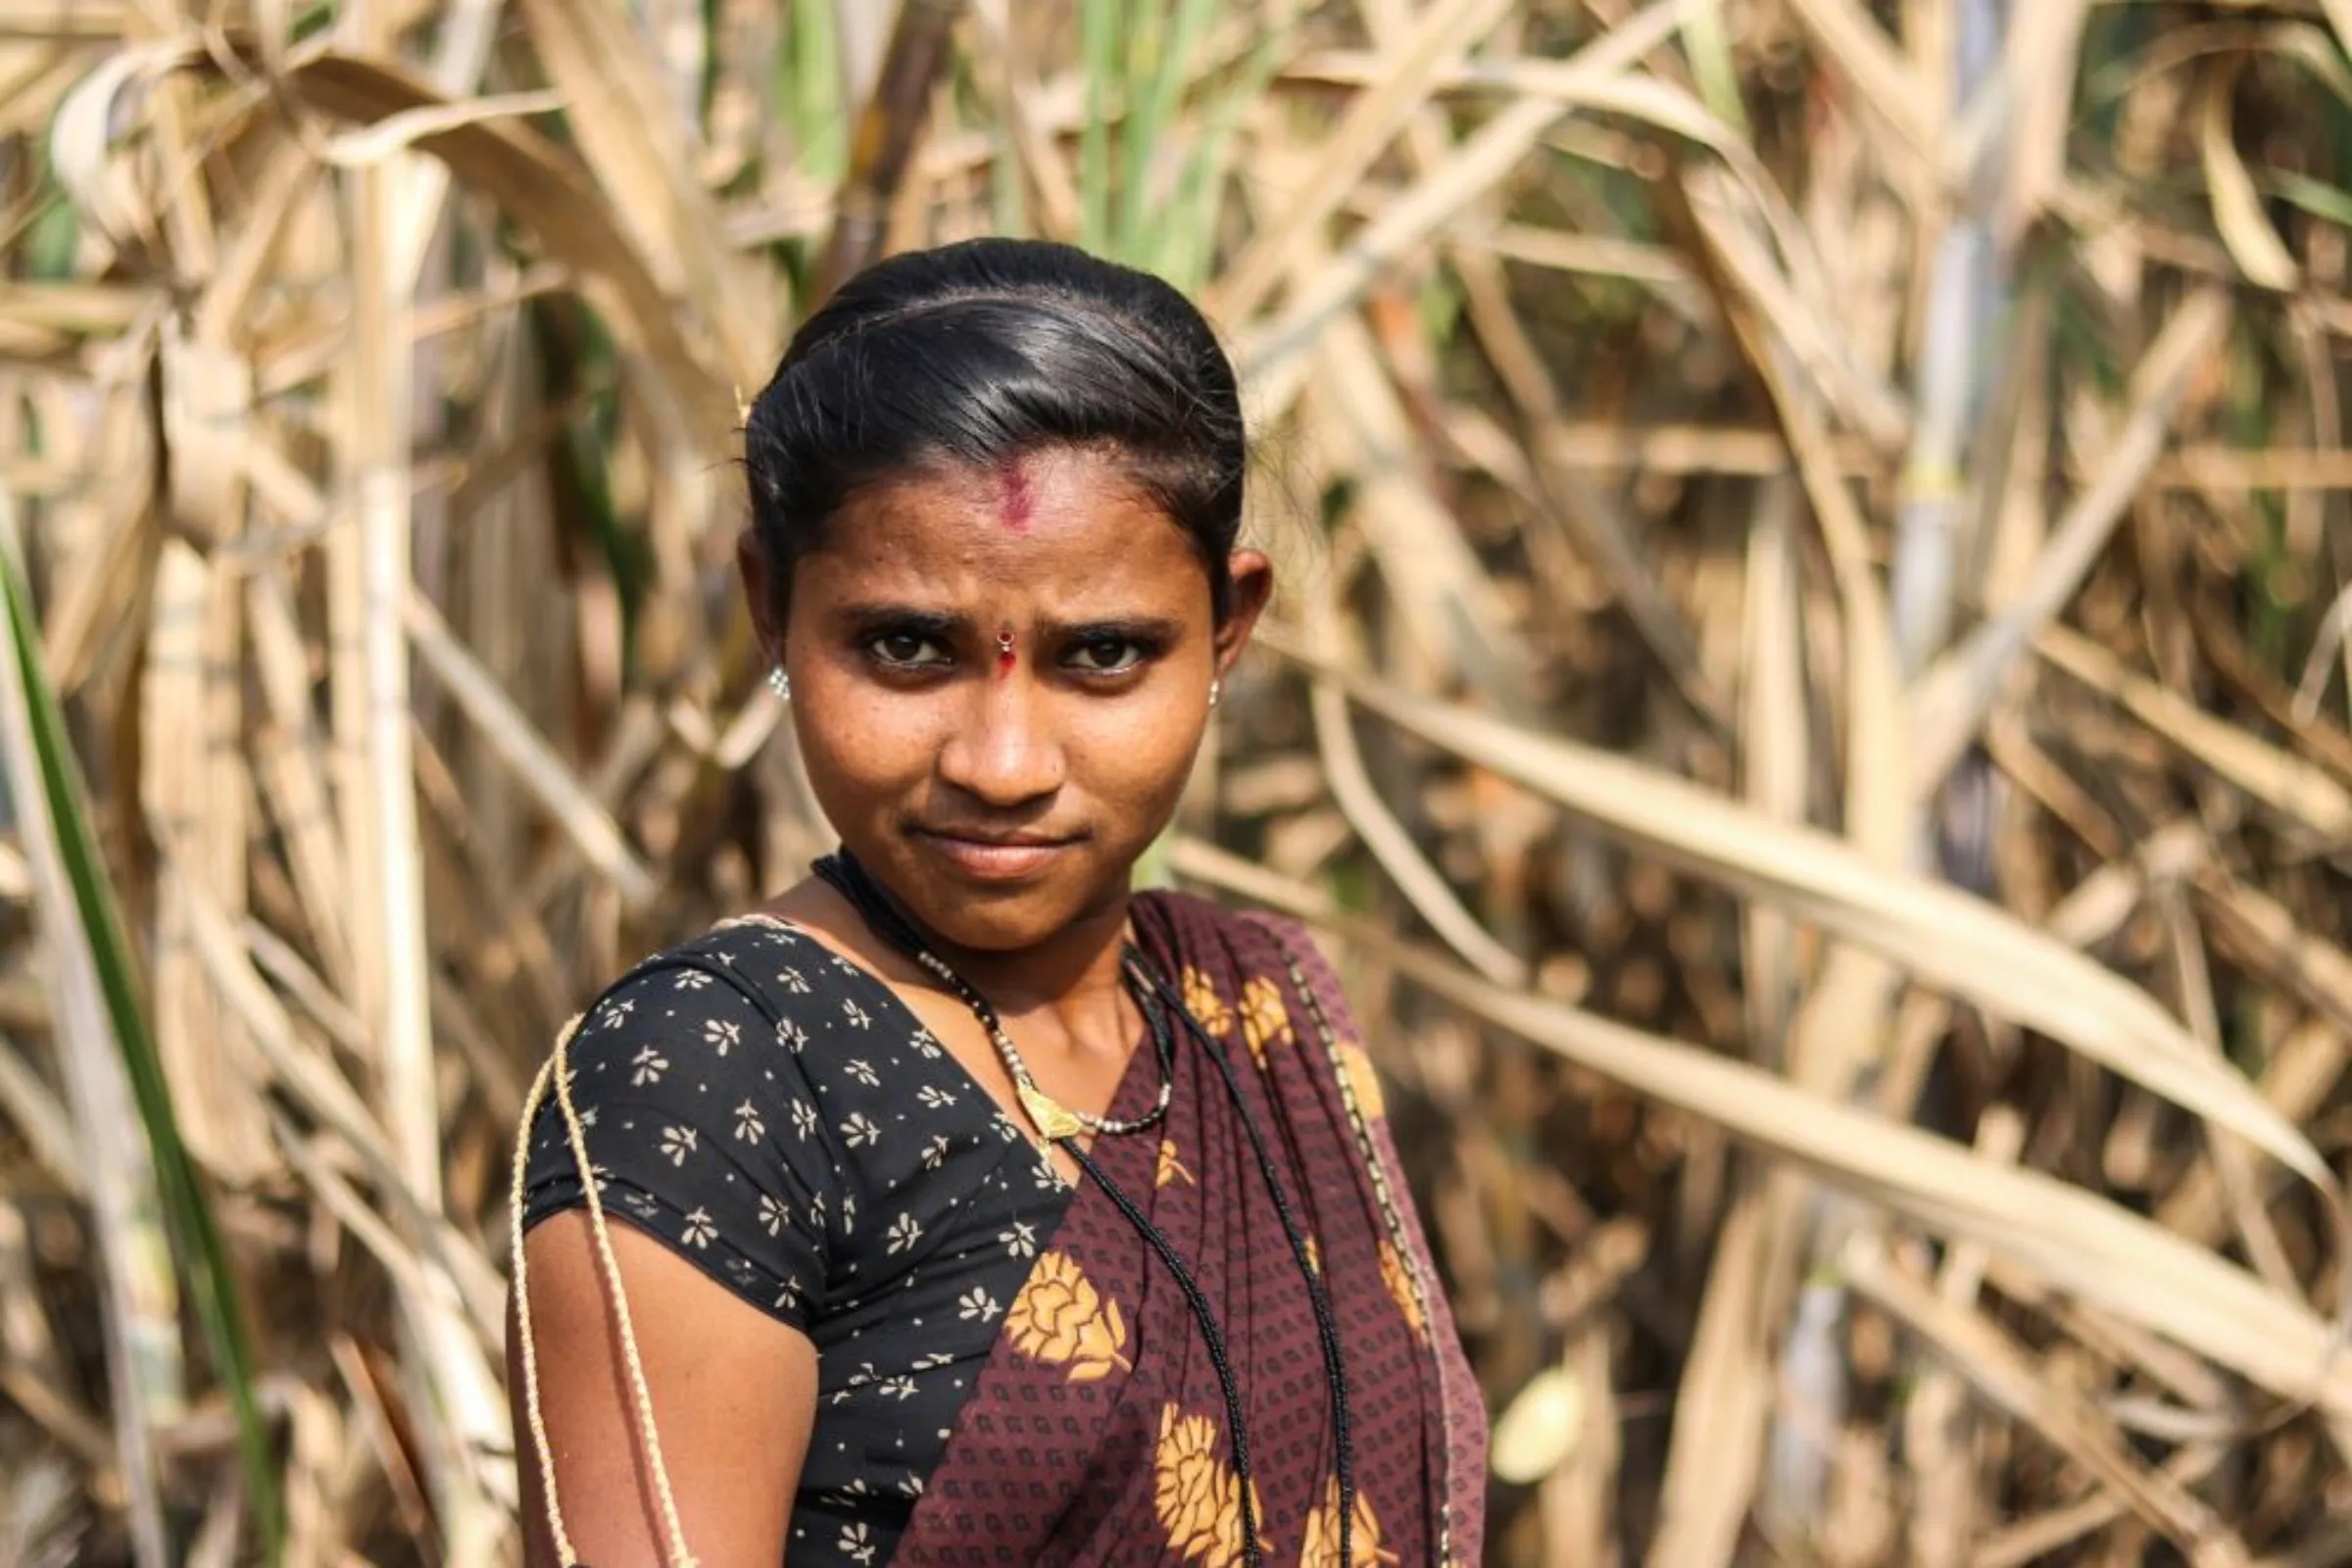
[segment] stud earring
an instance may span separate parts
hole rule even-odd
[[[1211,709],[1217,707],[1221,697],[1221,679],[1213,678],[1209,689],[1208,704]]]
[[[770,687],[778,701],[789,703],[791,699],[791,685],[789,675],[780,663],[771,667],[767,679]]]

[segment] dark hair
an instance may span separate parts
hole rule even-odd
[[[945,466],[993,468],[1040,449],[1088,446],[1116,452],[1131,478],[1199,548],[1209,579],[1215,615],[1224,619],[1230,593],[1227,560],[1239,531],[1247,452],[1235,372],[1200,310],[1164,280],[1059,243],[989,238],[896,256],[855,276],[802,325],[750,412],[745,442],[754,527],[782,585],[797,559],[821,546],[841,509],[859,489]]]

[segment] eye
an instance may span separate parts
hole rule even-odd
[[[896,668],[922,668],[948,662],[945,649],[933,638],[915,631],[885,632],[868,640],[867,650],[880,663]]]
[[[1134,639],[1123,637],[1104,637],[1080,643],[1071,650],[1064,662],[1067,666],[1086,674],[1102,675],[1126,673],[1139,666],[1149,656],[1150,650]]]

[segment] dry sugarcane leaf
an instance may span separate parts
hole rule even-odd
[[[2050,1561],[2068,1545],[2119,1520],[2128,1511],[2123,1497],[2112,1490],[2100,1490],[2072,1503],[1987,1532],[1965,1560],[1975,1568],[2026,1568]],[[2183,1446],[2161,1469],[2164,1478],[2184,1488],[2203,1484],[2232,1451],[2217,1444]]]
[[[1831,562],[1846,640],[1845,718],[1853,736],[1846,767],[1847,833],[1865,852],[1886,862],[1896,863],[1909,854],[1910,812],[1900,773],[1907,717],[1897,687],[1900,672],[1886,600],[1869,554],[1864,517],[1835,467],[1823,422],[1811,397],[1788,375],[1765,316],[1718,283],[1719,295],[1741,348],[1776,406]],[[1737,200],[1736,182],[1721,170],[1691,171],[1685,183],[1691,195],[1690,214],[1710,243],[1709,263],[1719,262],[1739,227],[1729,219]],[[1848,972],[1859,991],[1869,989],[1859,971]]]
[[[117,0],[8,0],[0,6],[0,39],[44,42],[105,42],[121,39],[129,28],[132,8]]]
[[[1523,729],[1463,708],[1410,695],[1376,677],[1329,666],[1305,653],[1287,632],[1269,628],[1264,637],[1286,657],[1344,689],[1356,703],[1475,765],[1488,769],[1695,876],[1774,905],[1998,1015],[2041,1030],[2092,1059],[2264,1150],[2328,1195],[2334,1189],[2327,1166],[2302,1133],[2269,1107],[2238,1073],[2214,1062],[2153,999],[2119,976],[1999,908],[1946,885],[1875,863],[1841,840],[1799,825],[1777,822],[1659,769]]]
[[[1640,56],[1672,34],[1678,24],[1679,0],[1659,0],[1560,66],[1546,96],[1529,98],[1502,110],[1464,142],[1445,164],[1427,172],[1328,264],[1292,285],[1286,308],[1275,320],[1259,324],[1242,337],[1234,356],[1259,419],[1272,422],[1286,407],[1324,325],[1355,303],[1382,268],[1410,246],[1421,242],[1475,199],[1509,176],[1547,130],[1579,104],[1612,101],[1603,90]]]
[[[2352,956],[2323,936],[2306,928],[2282,902],[2209,865],[2198,875],[2197,889],[2214,937],[2231,950],[2245,966],[2267,975],[2272,982],[2352,1036]]]
[[[94,411],[84,400],[79,458],[90,470],[108,479],[50,509],[41,536],[56,570],[55,598],[40,630],[60,693],[75,693],[89,679],[120,627],[141,617],[152,575],[152,554],[156,541],[151,499],[142,485],[121,483],[118,476],[145,472],[158,460],[147,388],[149,332],[143,327],[116,344],[107,370],[83,395],[98,402]],[[73,421],[56,416],[54,424],[67,429]],[[59,410],[44,410],[45,421]]]
[[[112,130],[121,101],[134,90],[143,95],[160,79],[193,62],[190,44],[175,42],[123,48],[109,56],[65,97],[49,124],[49,161],[58,180],[85,221],[117,251],[141,248],[152,239],[152,204],[133,187],[131,172],[116,159]]]
[[[444,229],[444,208],[451,181],[451,170],[437,159],[404,160],[403,178],[391,195],[394,248],[386,270],[393,289],[404,295],[416,295],[430,246]],[[505,19],[504,0],[450,0],[434,16],[432,53],[423,74],[437,91],[455,100],[475,93]],[[265,55],[270,58],[275,71],[294,32],[290,14],[267,18],[257,28]],[[292,0],[270,0],[274,7],[290,7]]]
[[[1806,298],[1793,279],[1786,275],[1765,245],[1761,223],[1748,218],[1743,183],[1727,170],[1696,170],[1686,175],[1694,213],[1704,223],[1713,268],[1726,282],[1737,284],[1757,320],[1769,327],[1788,356],[1804,369],[1807,381],[1838,416],[1836,422],[1862,435],[1877,450],[1890,455],[1905,450],[1913,436],[1913,413],[1901,396],[1861,362],[1836,314],[1841,301]]]
[[[676,325],[676,307],[614,223],[611,209],[574,172],[552,144],[512,121],[471,122],[418,136],[413,147],[448,162],[456,175],[537,235],[550,257],[566,267],[626,347],[640,355],[690,438],[708,452],[733,425],[734,408],[724,364],[693,350]],[[355,122],[369,123],[441,101],[431,89],[377,63],[324,53],[299,60],[288,80],[309,106]]]
[[[377,1191],[421,1244],[424,1261],[446,1278],[448,1300],[434,1306],[462,1304],[474,1329],[472,1356],[497,1344],[502,1331],[501,1290],[496,1272],[474,1245],[463,1239],[439,1210],[437,1199],[408,1180],[391,1138],[375,1112],[323,1053],[303,1043],[283,1005],[255,970],[250,952],[217,906],[200,890],[190,889],[192,943],[221,995],[245,1021],[273,1077],[298,1105],[329,1129],[360,1157]],[[456,1402],[463,1410],[485,1372],[462,1361],[447,1367]]]
[[[0,1036],[0,1118],[24,1141],[34,1162],[57,1189],[77,1200],[86,1200],[88,1185],[74,1135],[72,1119],[62,1101],[13,1043]],[[0,1344],[7,1344],[5,1313],[0,1311]]]
[[[434,128],[416,135],[411,146],[447,162],[458,176],[537,236],[550,255],[568,268],[623,343],[653,375],[668,407],[708,451],[732,427],[734,410],[722,362],[701,355],[678,330],[675,302],[644,265],[630,239],[613,223],[612,213],[550,142],[509,120],[490,120]],[[178,40],[119,51],[80,83],[60,110],[50,140],[62,180],[81,210],[108,234],[133,234],[142,228],[139,211],[106,174],[107,127],[135,108],[136,96],[175,71],[216,74],[220,64],[201,40]],[[373,124],[401,114],[448,107],[446,98],[397,68],[311,45],[293,53],[283,84],[313,110],[360,124]],[[226,42],[247,53],[255,46],[232,35]]]
[[[1967,1407],[1960,1374],[1946,1362],[1923,1370],[1904,1413],[1902,1435],[1905,1461],[1916,1482],[1907,1537],[1922,1568],[1942,1568],[1959,1563],[1982,1511],[1972,1450],[1978,1424]],[[1954,1248],[1943,1258],[1935,1285],[1936,1298],[1957,1311],[1972,1307],[1982,1288],[1986,1261],[1984,1248],[1972,1244]],[[1980,1156],[2004,1164],[2016,1160],[2024,1136],[2023,1119],[2004,1107],[1997,1107],[1981,1120],[1975,1145]]]
[[[1312,397],[1303,412],[1325,464],[1359,486],[1350,516],[1378,564],[1409,632],[1428,656],[1446,663],[1503,710],[1525,713],[1531,701],[1527,677],[1535,662],[1519,626],[1458,523],[1435,495],[1417,466],[1399,457],[1412,447],[1411,421],[1400,395],[1385,372],[1367,327],[1353,316],[1333,323],[1320,341]],[[1318,269],[1324,260],[1319,237],[1307,232],[1295,248],[1301,266]]]
[[[1386,52],[1386,68],[1371,86],[1352,101],[1330,135],[1321,142],[1312,164],[1296,178],[1286,178],[1284,198],[1201,302],[1213,318],[1229,321],[1249,320],[1285,275],[1298,270],[1293,252],[1300,237],[1322,224],[1424,103],[1439,72],[1451,65],[1500,21],[1511,0],[1438,0],[1420,13],[1410,31]]]
[[[1503,711],[1524,714],[1533,710],[1528,675],[1536,667],[1517,617],[1509,612],[1457,522],[1413,468],[1396,455],[1410,449],[1409,421],[1359,321],[1346,320],[1326,327],[1306,416],[1336,470],[1355,475],[1359,486],[1352,514],[1411,632],[1432,658],[1442,661]]]
[[[572,107],[568,123],[603,190],[599,208],[613,215],[631,235],[633,250],[674,310],[689,314],[715,344],[711,358],[731,387],[752,388],[765,382],[780,339],[774,309],[724,234],[716,205],[694,176],[687,125],[682,124],[655,76],[655,64],[637,19],[629,10],[588,0],[521,0],[519,9],[545,71]]]
[[[499,119],[544,114],[563,108],[565,100],[559,92],[543,91],[485,96],[457,102],[427,105],[400,112],[364,126],[335,134],[323,144],[322,159],[333,167],[352,170],[365,169],[398,157],[424,138]]]
[[[1804,688],[1799,573],[1793,515],[1795,492],[1786,481],[1765,486],[1748,540],[1740,729],[1743,740],[1743,798],[1761,814],[1780,821],[1805,822],[1811,770],[1809,720]],[[1742,914],[1743,989],[1753,1058],[1768,1066],[1780,1049],[1799,985],[1793,933],[1785,915],[1762,905],[1751,905]]]
[[[1069,161],[1063,157],[1049,130],[1041,87],[1028,77],[1015,37],[1007,0],[973,0],[972,11],[988,55],[997,67],[998,111],[1008,128],[1039,206],[1039,229],[1047,237],[1074,243],[1080,228],[1080,202]],[[932,138],[921,173],[935,176],[943,137]],[[984,158],[990,150],[983,137],[978,150]]]
[[[2352,52],[2352,0],[2321,0],[2322,8],[2335,35],[2339,47],[2348,52]]]
[[[1782,351],[1753,303],[1736,297],[1719,281],[1719,298],[1745,356],[1780,414],[1832,565],[1842,621],[1848,749],[1845,797],[1846,834],[1863,856],[1886,867],[1906,864],[1914,829],[1904,776],[1906,711],[1899,695],[1899,662],[1885,597],[1868,552],[1864,518],[1835,471],[1815,401],[1788,375]],[[1838,1094],[1863,1071],[1872,1043],[1880,1039],[1896,979],[1891,968],[1862,946],[1834,948],[1824,972],[1795,1017],[1790,1046],[1790,1068],[1800,1082]],[[1709,243],[1710,277],[1716,277],[1739,229],[1728,220],[1737,196],[1735,182],[1723,170],[1698,170],[1686,177],[1690,215]],[[1794,1265],[1793,1254],[1784,1254],[1777,1274]],[[1777,1224],[1766,1228],[1777,1237],[1790,1234]]]
[[[1611,1384],[1610,1333],[1604,1325],[1594,1325],[1574,1336],[1564,1348],[1560,1364],[1575,1380],[1582,1421],[1569,1463],[1560,1466],[1543,1486],[1541,1505],[1554,1561],[1574,1562],[1586,1568],[1619,1568],[1622,1561],[1616,1539],[1624,1443],[1619,1433],[1626,1414]]]
[[[37,137],[51,120],[58,104],[101,54],[91,43],[68,46],[11,41],[0,29],[0,135]]]
[[[1731,1135],[1868,1202],[1884,1205],[1943,1237],[1977,1243],[2061,1298],[2072,1298],[2233,1371],[2284,1400],[2314,1403],[2333,1418],[2352,1414],[2352,1364],[2333,1354],[2331,1328],[2307,1306],[2265,1286],[2251,1274],[2113,1201],[2051,1177],[1979,1155],[1943,1138],[1795,1087],[1776,1075],[1536,996],[1509,992],[1363,921],[1344,921],[1328,927],[1418,986],[1640,1094],[1710,1121]],[[1195,841],[1181,840],[1177,867],[1304,918],[1315,918],[1320,901],[1278,876]]]
[[[1598,565],[1635,622],[1695,709],[1728,730],[1727,705],[1698,663],[1697,641],[1681,611],[1659,582],[1647,551],[1615,500],[1548,462],[1550,443],[1559,426],[1564,400],[1513,304],[1508,280],[1496,259],[1479,247],[1447,247],[1476,339],[1531,432],[1527,444],[1537,462],[1520,487],[1538,517],[1535,527],[1555,521],[1574,538],[1583,557]],[[1397,0],[1381,0],[1364,8],[1373,41],[1390,54],[1420,47],[1410,11]],[[1441,118],[1425,112],[1406,126],[1405,153],[1411,168],[1422,172],[1440,165],[1452,148]],[[1426,373],[1410,395],[1424,416],[1443,423],[1450,401]],[[1388,318],[1400,323],[1393,337],[1419,344],[1425,335],[1420,319],[1396,313]],[[1476,224],[1507,210],[1507,197],[1498,191],[1480,205],[1494,210],[1467,220]],[[1376,99],[1392,83],[1377,82],[1357,105]],[[1509,462],[1520,470],[1528,467],[1515,454]],[[1286,170],[1283,185],[1297,184]],[[1289,212],[1288,199],[1274,211]]]
[[[142,752],[141,793],[146,819],[160,852],[230,908],[244,904],[246,835],[244,779],[220,773],[221,737],[238,733],[217,709],[222,612],[239,595],[182,539],[170,539],[160,554],[141,707]],[[260,1105],[249,1090],[250,1050],[233,1016],[220,1004],[190,946],[187,907],[168,896],[159,903],[154,957],[155,1037],[189,1147],[212,1170],[234,1184],[257,1182],[273,1167]]]
[[[1775,1336],[1785,1308],[1797,1235],[1790,1223],[1794,1186],[1783,1173],[1731,1170],[1717,1153],[1714,1168],[1731,1176],[1731,1210],[1716,1243],[1699,1309],[1699,1326],[1679,1394],[1719,1414],[1717,1420],[1677,1424],[1666,1460],[1665,1487],[1676,1501],[1650,1554],[1657,1564],[1728,1560],[1758,1485],[1771,1404]],[[1796,488],[1784,480],[1768,484],[1750,541],[1747,678],[1742,693],[1747,781],[1755,809],[1780,820],[1804,821],[1806,786],[1799,586],[1792,522]],[[1752,1059],[1765,1066],[1786,1067],[1788,1022],[1800,987],[1791,923],[1761,902],[1743,910],[1742,935]]]
[[[492,750],[563,828],[591,866],[613,882],[632,903],[649,903],[658,892],[654,876],[634,853],[610,814],[534,728],[502,687],[467,650],[459,645],[436,610],[413,587],[406,598],[405,620],[413,646],[446,690],[472,720]]]
[[[2262,1076],[2263,1094],[2284,1113],[2302,1122],[2315,1115],[2342,1078],[2347,1064],[2344,1038],[2328,1020],[2316,1018],[2296,1030],[2269,1054]],[[2219,1241],[2229,1221],[2227,1205],[2212,1166],[2203,1164],[2189,1172],[2157,1209],[2157,1217],[2169,1230],[2210,1244]],[[2276,1183],[2263,1182],[2259,1173],[2253,1178],[2265,1195]]]
[[[427,1014],[422,898],[408,723],[413,663],[398,619],[382,611],[401,602],[414,553],[414,513],[406,504],[410,443],[405,416],[413,397],[414,357],[406,352],[408,297],[389,288],[391,172],[374,168],[344,182],[352,255],[353,332],[334,378],[335,465],[352,514],[324,539],[327,616],[329,732],[343,861],[359,892],[354,906],[355,1007],[362,1018],[386,1120],[407,1180],[437,1203],[441,1131]]]
[[[1998,220],[2003,244],[2014,243],[2019,233],[2039,215],[2065,179],[2071,124],[2084,25],[2091,10],[2091,0],[2045,0],[2044,4],[2021,9],[2012,19],[1998,79],[1999,91],[1989,81],[1964,112],[1968,122],[1957,132],[1962,145],[1996,150],[2005,136],[2010,147],[2007,207]],[[1960,166],[1970,171],[1974,159]]]
[[[1790,6],[1828,59],[1835,63],[1845,81],[1916,155],[1932,159],[1936,146],[1930,119],[1920,107],[1935,100],[1913,77],[1913,71],[1858,0],[1790,0]]]
[[[2242,71],[2243,57],[2232,56],[2209,76],[2201,95],[2198,117],[2198,145],[2217,226],[2227,247],[2249,280],[2267,289],[2289,290],[2297,285],[2301,270],[2263,210],[2262,198],[2235,145],[2232,123],[2234,89]]]
[[[1770,1229],[1780,1202],[1770,1180],[1736,1198],[1718,1235],[1715,1262],[1707,1277],[1692,1342],[1678,1389],[1678,1402],[1703,1400],[1708,1419],[1679,1424],[1663,1470],[1661,1525],[1646,1560],[1654,1568],[1675,1568],[1679,1564],[1731,1564],[1761,1474],[1764,1431],[1774,1395],[1764,1289],[1775,1238]]]
[[[1766,1471],[1766,1402],[1752,1393],[1773,1387],[1772,1366],[1779,1360],[1785,1399],[1814,1410],[1833,1404],[1834,1357],[1825,1353],[1831,1314],[1799,1310],[1797,1272],[1805,1234],[1802,1184],[1777,1170],[1741,1201],[1757,1204],[1752,1222],[1718,1244],[1701,1311],[1725,1319],[1686,1365],[1680,1398],[1711,1406],[1717,1389],[1752,1391],[1728,1401],[1735,1418],[1678,1431],[1667,1460],[1667,1488],[1683,1499],[1673,1526],[1652,1548],[1654,1562],[1716,1560],[1731,1549],[1760,1480],[1769,1475],[1776,1513],[1816,1514],[1824,1478],[1806,1448],[1777,1453]],[[1747,345],[1782,407],[1816,498],[1816,513],[1831,548],[1847,630],[1851,717],[1848,827],[1859,853],[1881,863],[1899,864],[1899,776],[1893,769],[1892,648],[1884,636],[1884,607],[1867,564],[1858,559],[1859,519],[1844,514],[1844,494],[1819,479],[1821,442],[1810,424],[1807,402],[1766,365],[1772,347],[1751,339]],[[1792,1020],[1786,1068],[1805,1086],[1842,1097],[1862,1068],[1869,1043],[1880,1039],[1896,979],[1892,967],[1858,947],[1838,947]],[[1733,306],[1735,321],[1749,338],[1745,310]],[[1772,1340],[1791,1335],[1777,1357]]]
[[[289,589],[276,569],[270,567],[254,572],[247,582],[247,624],[258,686],[270,717],[259,727],[254,747],[263,802],[276,821],[294,885],[322,967],[339,985],[352,986],[357,966],[352,956],[351,898],[342,846],[333,831],[327,761],[313,711],[307,653]]]
[[[155,290],[122,284],[66,280],[24,281],[0,281],[0,322],[12,330],[53,334],[62,342],[125,334],[154,314],[159,298]]]
[[[1413,908],[1471,967],[1502,984],[1525,984],[1528,966],[1485,929],[1415,845],[1409,832],[1380,798],[1354,739],[1343,694],[1318,684],[1309,699],[1324,776],[1333,798],[1355,832]],[[1319,594],[1309,606],[1310,623],[1318,627],[1318,643],[1328,658],[1345,656],[1334,608]]]
[[[2352,792],[2327,771],[2270,744],[2243,727],[2213,716],[2189,699],[2130,670],[2105,650],[2064,626],[2045,627],[2036,640],[2036,650],[2052,663],[2114,700],[2172,745],[2270,808],[2312,839],[2323,854],[2352,846]]]
[[[2197,1568],[2245,1568],[2252,1561],[2245,1544],[2209,1506],[2161,1472],[2148,1468],[2130,1452],[2111,1424],[2044,1374],[1988,1317],[1948,1301],[1892,1266],[1879,1245],[1857,1241],[1848,1244],[1839,1260],[1843,1277],[1866,1297],[1929,1342],[1991,1402],[2028,1422],[2091,1475],[2115,1491],[2120,1501],[2187,1551]]]
[[[2213,1139],[2207,1161],[2198,1170],[2211,1170],[2223,1193],[2244,1255],[2267,1281],[2281,1289],[2297,1289],[2298,1273],[2259,1195],[2266,1172],[2256,1170],[2245,1150],[2230,1138]],[[2160,881],[2150,891],[2173,959],[2175,985],[2194,1035],[2219,1058],[2228,1052],[2203,933],[2197,929],[2184,889],[2176,881]],[[2278,1100],[2265,1084],[2265,1097],[2276,1106]]]
[[[2155,463],[2191,376],[2203,370],[2227,332],[2232,312],[2227,293],[2209,287],[2183,299],[2136,368],[2131,382],[2126,418],[2092,482],[2075,497],[2020,589],[1998,615],[1986,620],[1912,682],[1914,790],[1923,798],[1935,792],[1974,737],[2014,661],[2070,601]]]

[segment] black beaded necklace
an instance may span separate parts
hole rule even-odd
[[[1060,1142],[1169,1269],[1199,1322],[1225,1402],[1236,1473],[1245,1562],[1251,1568],[1264,1563],[1253,1507],[1252,1474],[1241,1397],[1222,1331],[1200,1287],[1171,1243],[1076,1139],[1088,1127],[1103,1136],[1122,1136],[1154,1124],[1163,1116],[1172,1094],[1175,1046],[1174,1017],[1218,1069],[1271,1196],[1313,1307],[1329,1384],[1337,1453],[1339,1563],[1350,1563],[1355,1494],[1352,1441],[1343,1354],[1330,1298],[1308,1253],[1306,1241],[1230,1059],[1140,949],[1129,943],[1122,954],[1123,976],[1152,1037],[1162,1080],[1156,1104],[1148,1114],[1125,1121],[1078,1116],[1037,1092],[991,1003],[935,955],[911,918],[846,849],[814,861],[812,871],[846,899],[875,934],[947,984],[974,1013],[1003,1056],[1045,1147]]]

